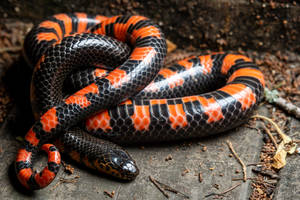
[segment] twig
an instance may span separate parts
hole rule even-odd
[[[77,182],[76,178],[77,179],[81,177],[78,175],[75,176],[75,177],[68,179],[60,178],[60,181],[64,183],[73,183]]]
[[[273,185],[277,183],[267,183],[265,180],[264,182],[260,181],[253,181],[253,183],[260,184],[264,185],[266,187],[270,187],[274,188],[277,186]]]
[[[278,149],[278,145],[275,139],[268,128],[263,124],[262,123],[262,127],[268,135],[273,143],[276,149]]]
[[[120,193],[121,186],[119,186],[116,191],[117,196],[116,194],[115,199],[116,200],[118,200]]]
[[[233,147],[231,142],[227,140],[226,142],[229,148],[234,155],[237,160],[238,160],[242,167],[243,171],[243,180],[245,183],[247,179],[246,170],[246,166],[243,161],[242,161],[238,155],[235,151]]]
[[[200,183],[203,181],[203,177],[201,172],[199,172],[198,175],[198,179]]]
[[[293,142],[296,143],[300,143],[300,140],[296,139],[294,139]]]
[[[164,190],[167,190],[176,194],[180,194],[185,198],[189,199],[190,197],[187,195],[169,186],[165,184],[160,182],[157,180],[155,180],[156,182],[162,186]]]
[[[258,162],[260,163],[249,163],[245,166],[255,166],[263,164],[263,162]]]
[[[187,195],[167,185],[155,179],[151,176],[149,176],[150,181],[164,194],[164,197],[165,195],[168,199],[169,197],[169,196],[166,192],[165,194],[165,190],[172,192],[176,194],[179,194],[183,196],[183,197],[187,199],[191,198]]]
[[[243,178],[232,178],[232,181],[239,181],[243,180]],[[255,178],[248,177],[247,180],[257,180],[259,179]]]
[[[279,176],[277,174],[270,170],[261,168],[262,167],[255,167],[257,168],[253,168],[252,171],[256,173],[258,173],[265,176],[268,176],[273,179],[279,179]]]
[[[114,189],[111,193],[105,190],[104,189],[103,193],[111,198],[113,198],[115,194],[115,193]]]
[[[68,179],[60,178],[59,182],[55,183],[57,184],[53,186],[50,190],[54,190],[59,185],[62,183],[73,183],[77,182],[76,178],[77,179],[81,177],[78,175],[76,175],[76,176],[70,179]]]
[[[281,138],[285,138],[285,134],[284,134],[276,123],[271,119],[267,117],[260,115],[254,115],[250,117],[253,118],[259,118],[267,121],[273,125],[280,136]]]
[[[212,193],[205,196],[205,198],[209,197],[210,196],[223,196],[227,193],[233,190],[237,187],[241,185],[241,182],[231,187],[223,192],[219,193]]]
[[[300,135],[300,132],[298,131],[290,135],[290,137],[294,137],[295,136]]]
[[[277,89],[285,85],[286,85],[286,81],[283,81],[279,83],[274,86],[274,89]]]
[[[74,169],[70,164],[66,164],[66,163],[62,161],[62,164],[64,168],[64,172],[68,173],[69,174],[73,174],[74,173]]]
[[[244,127],[251,129],[253,129],[259,132],[260,130],[256,127],[252,127],[251,125],[245,124]]]
[[[267,88],[265,88],[265,98],[267,102],[274,104],[278,106],[288,113],[293,114],[296,118],[300,119],[300,108],[293,104],[289,102],[283,98],[278,96],[279,92],[276,90],[270,90]]]
[[[23,46],[13,46],[11,47],[6,47],[0,48],[0,53],[9,52],[16,52],[21,51],[22,47]]]
[[[274,99],[274,103],[281,108],[289,113],[294,115],[296,118],[300,119],[300,108],[284,99],[280,97],[276,99]]]
[[[59,185],[63,182],[59,181],[50,189],[51,191],[54,190],[57,186],[58,188],[58,184]]]
[[[296,95],[300,95],[300,91],[290,91],[289,94]]]
[[[152,176],[149,176],[149,180],[159,189],[166,198],[169,198],[169,196],[164,190],[157,182]]]

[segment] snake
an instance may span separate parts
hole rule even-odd
[[[60,14],[51,16],[34,26],[26,36],[23,51],[24,57],[33,71],[31,86],[31,104],[36,121],[24,137],[24,143],[17,153],[15,164],[15,169],[18,180],[26,188],[32,190],[44,188],[52,182],[59,170],[61,162],[60,152],[70,156],[73,160],[99,172],[108,174],[116,178],[131,181],[140,173],[135,161],[120,145],[171,141],[205,137],[226,131],[245,123],[262,98],[265,84],[263,74],[248,56],[220,52],[204,55],[188,57],[168,67],[163,67],[167,51],[166,41],[160,27],[144,16],[124,15],[108,17],[100,15],[91,15],[83,13]],[[40,151],[46,152],[48,156],[47,165],[40,173],[33,169],[34,160]]]

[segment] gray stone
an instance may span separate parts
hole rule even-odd
[[[1,163],[0,164],[0,199],[74,199],[111,199],[102,193],[106,190],[107,192],[115,191],[114,199],[144,199],[151,200],[166,199],[163,195],[149,180],[149,175],[162,182],[190,196],[192,200],[202,199],[207,195],[213,192],[219,193],[237,184],[239,181],[232,181],[232,178],[242,178],[242,170],[240,165],[234,157],[229,157],[230,151],[226,144],[226,140],[231,141],[236,151],[245,163],[254,163],[258,162],[262,143],[262,136],[256,130],[248,128],[242,126],[227,133],[220,134],[220,135],[195,141],[168,144],[152,145],[148,145],[143,148],[137,147],[126,148],[136,161],[140,169],[140,174],[133,182],[125,183],[110,179],[101,175],[98,175],[85,168],[74,166],[75,170],[74,175],[68,175],[61,169],[55,180],[47,188],[29,194],[13,186],[17,180],[9,177],[8,172],[14,173],[9,167],[15,159],[17,150],[20,146],[19,142],[12,136],[11,132],[6,123],[1,126],[0,135],[0,146],[2,150],[0,154]],[[251,191],[251,183],[248,181],[226,195],[225,199],[248,199]],[[69,179],[77,175],[81,175],[76,183],[61,183],[54,189],[60,178]],[[182,196],[169,193],[171,199],[184,199]],[[204,180],[200,183],[197,176],[200,171]],[[260,113],[266,114],[266,108],[260,107]],[[172,155],[172,160],[164,161],[169,154]],[[247,171],[249,177],[253,176],[249,167]],[[39,162],[35,165],[41,168],[43,163]],[[189,172],[182,176],[183,171],[187,169]],[[206,151],[203,151],[203,146],[206,146]],[[241,172],[236,174],[236,169]],[[213,199],[212,195],[211,197],[205,199]]]
[[[300,199],[300,167],[299,155],[297,154],[293,154],[295,155],[288,156],[286,161],[287,161],[286,167],[285,165],[280,171],[280,179],[277,186],[274,200],[280,200],[285,199],[283,200],[294,199],[292,200]],[[291,137],[300,139],[300,121],[295,119],[292,119],[290,125],[290,134],[288,135],[294,135]]]

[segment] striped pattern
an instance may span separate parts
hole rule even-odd
[[[117,107],[98,114],[91,117],[86,120],[86,130],[98,137],[106,138],[120,144],[125,143],[133,143],[151,141],[175,140],[179,138],[190,138],[203,136],[225,131],[232,128],[245,121],[262,97],[264,82],[263,74],[246,56],[220,53],[216,53],[213,55],[208,55],[196,57],[194,56],[181,61],[167,69],[161,69],[154,81],[138,94],[132,100],[124,102]],[[227,84],[219,89],[212,92],[206,92],[213,89],[218,85],[216,76],[221,80],[227,80]],[[205,93],[201,95],[188,96],[192,94],[199,94]],[[182,80],[178,85],[178,76]],[[175,96],[176,98],[170,99],[163,99],[167,97],[171,98]],[[165,137],[153,137],[153,135],[163,136]],[[105,125],[102,127],[103,121],[105,121]]]

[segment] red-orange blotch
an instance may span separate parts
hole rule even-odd
[[[149,106],[147,105],[135,105],[134,108],[134,113],[131,117],[133,124],[136,130],[140,131],[149,130],[150,121],[150,117]]]
[[[207,123],[211,123],[219,121],[222,119],[224,119],[224,115],[223,115],[221,106],[218,104],[214,98],[207,98],[199,96],[198,99],[198,100],[201,104],[203,107],[205,111],[204,113],[208,116]]]
[[[43,130],[47,132],[51,132],[51,129],[56,128],[56,126],[57,126],[59,122],[58,121],[58,117],[56,115],[56,109],[55,107],[50,109],[40,118],[41,125],[42,123]]]
[[[171,128],[173,129],[182,128],[188,125],[187,118],[186,120],[186,115],[184,111],[183,106],[182,104],[176,104],[172,105],[170,104],[166,104],[168,105],[169,115],[169,120],[171,123]]]

